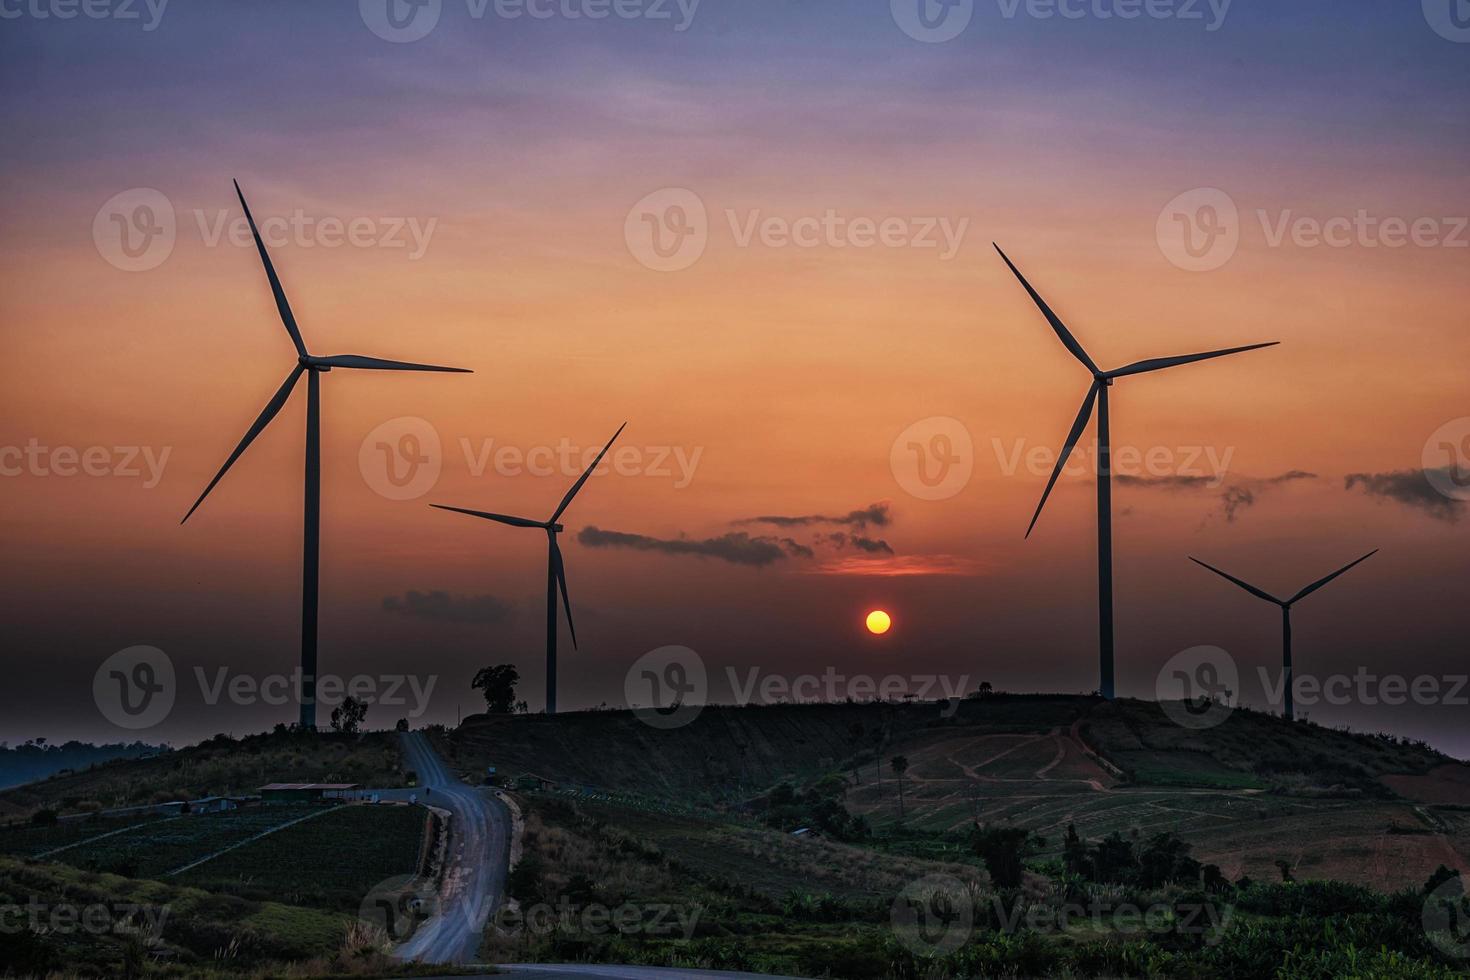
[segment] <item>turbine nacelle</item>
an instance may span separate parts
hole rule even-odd
[[[516,527],[537,528],[546,531],[548,538],[548,675],[548,711],[553,714],[555,705],[554,676],[555,638],[554,620],[556,597],[559,591],[574,648],[578,648],[566,582],[564,560],[556,536],[565,531],[565,526],[558,521],[626,426],[626,421],[617,431],[566,493],[549,519],[543,521],[515,516],[436,504],[431,507]]]

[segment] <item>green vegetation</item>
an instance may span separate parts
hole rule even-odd
[[[993,827],[972,834],[970,863],[922,861],[895,852],[920,847],[912,830],[898,840],[879,833],[860,846],[798,839],[738,818],[692,818],[531,796],[527,800],[527,858],[512,876],[511,891],[522,904],[568,902],[571,907],[670,904],[695,916],[689,935],[605,934],[560,929],[544,934],[488,933],[484,953],[495,958],[619,962],[867,980],[1020,976],[1240,978],[1244,980],[1326,980],[1341,976],[1446,980],[1463,975],[1458,964],[1436,948],[1421,924],[1423,890],[1388,895],[1339,882],[1233,883],[1191,857],[1188,844],[1165,832],[1137,842],[1116,836],[1090,842],[1073,833],[1062,844],[1067,863],[1036,857],[1015,868],[1015,884],[1002,884],[977,865],[1003,866],[1000,855],[1036,849],[1019,828]],[[908,941],[889,916],[906,887],[932,873],[962,881],[971,924],[955,948],[939,949]],[[1424,886],[1426,890],[1454,877],[1443,868]]]
[[[184,815],[175,819],[160,819],[141,823],[134,829],[76,846],[56,855],[57,859],[80,868],[131,877],[159,877],[215,852],[297,819],[320,812],[321,808],[307,805],[249,807],[248,809],[218,813]]]
[[[376,805],[343,806],[222,855],[182,874],[178,881],[214,892],[256,900],[272,899],[295,905],[355,913],[372,887],[389,878],[415,874],[425,833],[426,811],[420,807]]]

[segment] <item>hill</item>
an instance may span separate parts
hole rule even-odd
[[[354,782],[378,787],[401,786],[405,777],[396,735],[385,732],[344,735],[323,732],[305,733],[283,729],[235,739],[220,735],[194,746],[144,758],[112,761],[0,791],[0,821],[24,819],[41,807],[64,812],[118,808],[150,803],[218,795],[244,795],[256,792],[261,785],[274,781]]]
[[[782,783],[801,788],[835,776],[845,809],[878,829],[898,826],[902,806],[904,829],[955,839],[976,822],[1013,824],[1043,835],[1054,854],[1069,824],[1088,837],[1174,832],[1231,876],[1277,877],[1281,860],[1300,878],[1334,878],[1388,890],[1419,884],[1439,864],[1470,870],[1470,807],[1470,768],[1418,744],[1386,737],[1331,730],[1239,709],[1218,727],[1198,731],[1179,727],[1155,703],[1080,697],[996,695],[957,703],[828,704],[706,708],[686,727],[666,731],[650,727],[626,710],[539,716],[475,716],[440,737],[441,752],[472,777],[493,765],[505,775],[532,773],[583,799],[607,795],[651,811],[749,812],[762,809],[766,795]],[[901,797],[891,759],[906,758]]]

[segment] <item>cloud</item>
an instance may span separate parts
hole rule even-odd
[[[411,589],[402,596],[388,596],[381,601],[383,611],[416,618],[458,623],[504,623],[513,618],[516,611],[514,604],[490,595],[468,596],[453,596],[444,591],[420,592]]]
[[[1447,481],[1457,476],[1446,468],[1441,470],[1408,470],[1379,473],[1355,473],[1346,475],[1344,488],[1349,491],[1359,487],[1367,496],[1393,501],[1426,513],[1435,519],[1454,524],[1464,512],[1466,502],[1443,495],[1431,484],[1428,474],[1433,473]]]
[[[1241,512],[1254,506],[1262,495],[1280,486],[1298,481],[1316,479],[1317,474],[1301,470],[1292,470],[1266,478],[1237,477],[1222,485],[1219,477],[1184,475],[1150,476],[1118,475],[1114,478],[1123,486],[1163,490],[1169,492],[1188,492],[1221,488],[1219,493],[1220,511],[1228,522],[1233,523]]]
[[[829,545],[841,550],[851,546],[860,551],[872,554],[895,554],[894,549],[884,540],[858,535],[850,535],[845,532],[833,532],[820,536],[816,539],[817,543]]]
[[[584,546],[596,548],[625,548],[633,550],[713,558],[734,564],[756,567],[765,567],[793,555],[806,558],[815,557],[812,549],[789,538],[755,537],[743,532],[733,532],[717,537],[701,539],[661,539],[645,535],[599,529],[589,525],[579,532],[577,539]]]
[[[892,523],[891,504],[887,501],[881,501],[861,509],[852,511],[842,516],[811,515],[795,516],[768,515],[743,519],[731,522],[736,525],[767,524],[778,527],[802,527],[818,525],[848,526],[865,530],[868,526],[885,527]]]
[[[800,570],[806,574],[845,576],[904,577],[909,576],[977,576],[989,570],[983,563],[966,557],[944,554],[891,556],[877,558],[866,555],[849,554],[830,558]]]

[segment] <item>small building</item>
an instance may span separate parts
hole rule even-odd
[[[263,803],[289,803],[310,802],[326,800],[352,800],[361,798],[361,784],[343,783],[273,783],[260,787],[260,795]]]
[[[229,811],[238,808],[237,800],[227,797],[212,796],[188,801],[188,813],[213,813]]]
[[[554,789],[555,785],[554,781],[531,773],[525,773],[517,778],[515,782],[515,790],[548,791]]]

